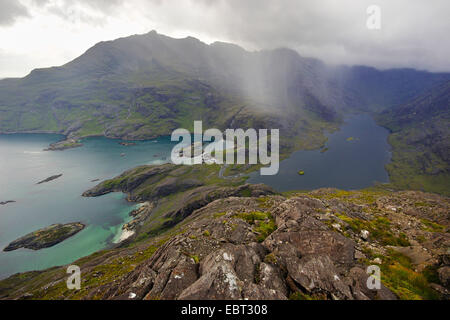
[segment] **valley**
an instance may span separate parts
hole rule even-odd
[[[379,70],[361,66],[329,66],[316,59],[302,57],[295,51],[283,48],[269,51],[249,52],[235,45],[218,42],[208,45],[194,38],[175,39],[153,32],[99,43],[74,60],[62,66],[35,70],[23,79],[5,79],[0,81],[0,132],[51,132],[63,134],[68,140],[59,144],[56,149],[64,149],[78,146],[77,139],[90,136],[103,136],[128,140],[143,140],[171,134],[176,128],[185,128],[191,131],[194,120],[202,120],[206,128],[279,128],[281,138],[281,158],[287,158],[293,151],[318,149],[326,142],[325,131],[334,131],[342,125],[343,118],[349,113],[362,112],[373,114],[380,124],[397,131],[389,122],[387,114],[422,94],[439,90],[448,93],[448,86],[443,85],[450,77],[449,73],[433,73],[408,69]],[[395,150],[391,173],[392,180],[398,187],[437,192],[448,190],[448,171],[414,170],[400,155],[405,148],[394,132],[389,141]],[[426,161],[442,165],[449,163],[443,152],[433,152],[433,156]],[[440,132],[443,141],[448,140],[447,120],[441,119]],[[447,98],[437,111],[448,115],[449,105]],[[429,139],[422,139],[418,144],[428,149]],[[419,122],[408,125],[415,130]]]
[[[378,69],[362,66],[332,66],[285,48],[249,52],[234,44],[217,42],[208,45],[194,38],[175,39],[153,32],[98,43],[79,57],[59,67],[36,69],[24,78],[0,80],[0,185],[4,202],[0,202],[0,243],[2,250],[12,244],[11,252],[0,252],[0,299],[269,299],[284,300],[359,299],[449,299],[449,293],[450,87],[450,74],[404,69]],[[280,129],[280,172],[277,176],[259,177],[256,165],[205,165],[179,166],[169,163],[173,143],[169,137],[174,129],[184,128],[192,132],[194,121],[201,120],[206,128]],[[65,265],[74,263],[82,268],[82,290],[67,290]],[[367,266],[376,265],[383,271],[382,288],[377,291],[367,289]],[[52,228],[64,227],[76,220],[77,231],[54,241]],[[39,245],[24,245],[30,238]]]

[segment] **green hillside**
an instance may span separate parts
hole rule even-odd
[[[393,183],[402,188],[425,190],[450,195],[450,189],[450,97],[450,82],[447,81],[405,104],[382,113],[379,117],[379,122],[389,128],[392,132],[389,141],[393,148],[393,159],[387,168]]]

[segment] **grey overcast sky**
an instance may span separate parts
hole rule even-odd
[[[435,71],[450,71],[450,0],[237,0],[0,0],[0,78],[25,76],[33,69],[63,64],[77,57],[97,42],[135,34],[145,33],[154,29],[159,33],[175,37],[194,36],[205,42],[224,41],[236,43],[249,50],[269,49],[277,47],[287,47],[297,50],[301,55],[318,58],[329,64],[363,64],[380,68],[405,67]],[[369,30],[365,24],[369,16],[366,11],[371,4],[381,8],[381,30]]]

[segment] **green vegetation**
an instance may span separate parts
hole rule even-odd
[[[198,264],[200,262],[200,258],[196,255],[189,255],[194,261],[195,264]]]
[[[305,171],[301,170],[297,173],[302,176],[305,175]]]
[[[212,216],[215,218],[219,218],[227,214],[225,213],[227,212],[220,212],[216,213]]]
[[[211,235],[211,233],[207,230],[206,229],[203,233],[204,236],[206,237],[210,237]]]
[[[266,255],[264,259],[264,262],[272,264],[276,264],[277,263],[277,259],[274,253],[269,253],[271,254]]]
[[[421,219],[421,221],[423,224],[424,225],[423,230],[431,232],[444,232],[446,228],[445,227],[445,226],[439,224],[426,219]]]
[[[106,189],[112,190],[120,188],[121,183],[126,180],[124,179],[126,178],[114,178],[116,179],[112,179],[104,181],[102,184]]]
[[[253,211],[248,213],[244,212],[236,215],[235,217],[239,218],[254,226],[253,231],[258,234],[257,239],[258,242],[263,242],[270,234],[274,232],[277,228],[275,221],[270,212]]]
[[[380,257],[383,262],[381,266],[381,279],[382,283],[395,293],[400,299],[409,300],[431,300],[438,299],[438,295],[430,286],[430,280],[436,283],[436,274],[432,267],[427,268],[422,272],[416,272],[413,267],[409,258],[402,254],[390,249],[389,248],[387,254],[383,256],[372,254],[368,252],[370,258]],[[368,260],[366,264],[371,264]]]
[[[241,194],[242,197],[251,197],[251,190],[247,188],[247,189],[242,190],[240,194]]]
[[[389,129],[392,133],[389,137],[389,142],[392,147],[392,162],[386,166],[389,173],[391,182],[400,188],[426,191],[450,195],[449,151],[450,125],[450,111],[448,102],[450,94],[450,82],[446,81],[408,102],[390,110],[385,111],[378,116],[378,122]]]
[[[258,233],[257,240],[258,242],[262,242],[271,234],[277,229],[277,227],[274,219],[270,217],[270,220],[267,222],[260,222],[259,225],[254,228],[254,231]]]
[[[270,218],[270,213],[264,212],[255,211],[253,212],[248,212],[250,213],[244,212],[236,215],[236,217],[241,219],[252,225],[255,224],[256,221],[263,221]]]
[[[404,132],[398,134],[394,133],[389,138],[389,142],[393,148],[392,159],[391,163],[387,164],[386,168],[389,173],[391,182],[399,188],[404,189],[420,190],[424,191],[433,192],[445,195],[450,195],[450,174],[447,172],[448,164],[430,151],[425,149],[422,151],[419,149],[411,147],[409,143],[402,141],[409,137],[408,133]],[[414,139],[414,134],[408,139]]]
[[[387,218],[383,217],[377,217],[370,221],[366,221],[361,219],[348,217],[348,216],[337,214],[337,216],[343,221],[348,224],[349,228],[353,231],[357,233],[361,232],[362,230],[366,230],[370,232],[370,236],[378,241],[381,245],[404,246],[409,246],[410,244],[405,234],[401,233],[396,237],[391,231],[391,223]]]
[[[268,209],[272,207],[272,205],[269,197],[259,197],[255,200],[259,202],[259,207],[263,209]]]

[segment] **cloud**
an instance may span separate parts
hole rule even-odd
[[[448,14],[450,7],[450,2],[446,0],[436,0],[431,3],[420,0],[357,0],[325,0],[315,1],[293,0],[219,0],[215,1],[209,0],[181,1],[172,6],[169,1],[154,1],[147,2],[152,20],[173,30],[185,30],[238,43],[252,49],[269,49],[277,47],[288,47],[298,50],[301,55],[317,57],[330,63],[343,64],[367,64],[382,68],[399,67],[413,67],[423,69],[450,71],[450,41],[441,41],[449,36],[450,29]],[[381,30],[369,30],[366,25],[368,17],[366,9],[375,2],[381,9]]]
[[[17,18],[22,17],[29,17],[29,13],[26,7],[16,0],[2,0],[0,3],[0,26],[8,26],[14,24]]]
[[[96,26],[105,24],[109,15],[113,15],[115,9],[120,7],[123,4],[124,0],[80,0],[76,1],[70,0],[32,0],[31,5],[43,10],[50,15],[55,15],[68,22],[69,23],[84,23],[94,25]]]

